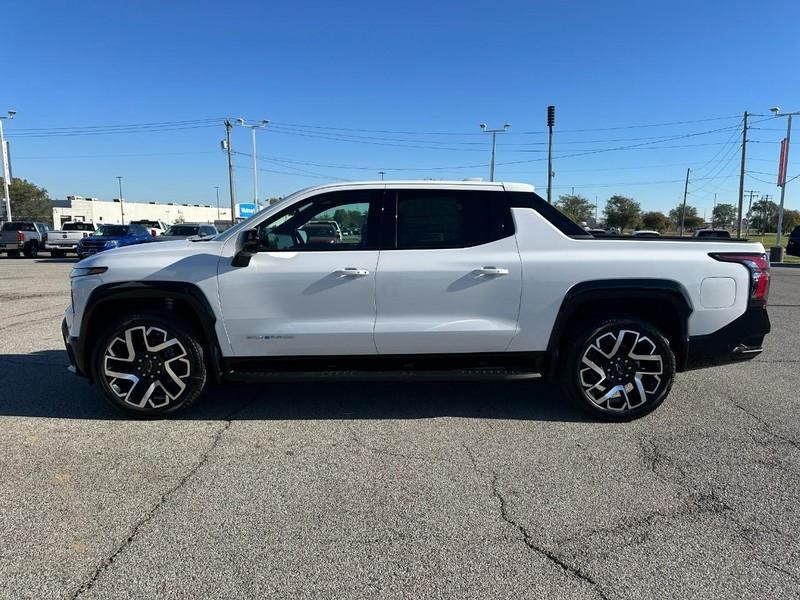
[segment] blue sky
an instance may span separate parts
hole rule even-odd
[[[738,126],[743,110],[768,115],[771,106],[800,111],[800,79],[796,76],[800,51],[800,3],[790,0],[759,4],[741,1],[661,1],[393,2],[18,2],[4,13],[5,44],[0,109],[15,108],[19,116],[5,127],[12,146],[13,174],[45,186],[54,198],[71,194],[116,198],[116,175],[123,175],[127,200],[213,202],[216,184],[227,202],[226,161],[218,146],[224,134],[221,117],[268,118],[274,123],[258,134],[261,197],[283,195],[303,186],[339,179],[376,179],[382,169],[390,179],[488,176],[489,141],[477,125],[513,125],[499,140],[496,179],[532,182],[543,193],[546,185],[545,106],[557,105],[555,193],[576,191],[601,202],[614,192],[634,196],[646,210],[668,210],[680,201],[686,167],[696,169],[689,202],[710,211],[715,192],[721,201],[734,201],[738,184]],[[757,122],[750,136],[747,188],[778,196],[774,176],[785,119],[752,118]],[[250,156],[236,156],[239,200],[252,197]],[[189,123],[106,134],[85,127],[185,122]],[[249,131],[234,129],[235,150],[250,153]],[[787,206],[800,209],[800,179],[787,188]],[[800,172],[800,134],[792,145],[790,176]],[[609,148],[639,145],[619,152]]]

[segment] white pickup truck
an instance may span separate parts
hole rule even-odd
[[[333,184],[302,190],[215,237],[135,246],[106,252],[81,261],[72,271],[72,303],[61,326],[73,370],[97,383],[113,406],[142,417],[170,414],[193,403],[208,381],[271,381],[310,378],[543,378],[560,380],[568,396],[596,417],[626,421],[649,413],[667,397],[676,372],[756,357],[770,328],[766,307],[769,285],[769,263],[761,244],[741,240],[593,237],[522,184],[424,181]],[[301,230],[311,222],[331,219],[339,210],[359,214],[364,224],[357,235],[317,244]]]
[[[46,247],[50,252],[51,256],[56,257],[62,257],[68,252],[76,252],[77,245],[80,240],[93,234],[96,230],[96,226],[90,222],[68,222],[63,224],[61,229],[49,232]]]

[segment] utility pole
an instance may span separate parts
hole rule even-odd
[[[2,173],[3,183],[3,196],[4,200],[6,221],[10,222],[12,218],[9,187],[10,183],[10,171],[8,151],[4,137],[3,130],[3,121],[7,119],[13,119],[16,114],[16,110],[7,110],[7,116],[0,117],[0,154],[2,157],[3,169]]]
[[[800,112],[781,113],[779,107],[775,107],[770,110],[777,116],[787,116],[787,132],[781,146],[781,153],[779,169],[779,177],[778,184],[781,188],[781,192],[777,219],[776,236],[776,241],[774,246],[770,250],[770,260],[774,262],[783,262],[784,256],[784,250],[782,244],[782,232],[785,192],[787,180],[786,179],[788,169],[792,119],[793,115],[800,115]]]
[[[744,185],[746,158],[746,150],[748,123],[748,112],[745,110],[743,117],[742,147],[741,152],[738,204],[738,208],[737,237],[741,238],[742,224],[742,217],[744,190]]]
[[[121,212],[121,224],[124,225],[124,208],[123,201],[122,182],[123,176],[115,176],[118,180],[119,188],[119,196]]]
[[[235,195],[235,184],[232,157],[231,134],[232,125],[229,119],[225,119],[226,134],[226,138],[223,144],[224,148],[227,152],[229,183],[230,204],[231,216],[231,224],[235,223],[235,204],[236,200]]]
[[[547,108],[548,143],[548,165],[547,188],[547,200],[549,204],[552,204],[552,180],[553,176],[552,159],[552,151],[553,129],[555,122],[555,106],[550,104]]]
[[[384,181],[385,171],[378,171],[379,174],[381,178],[381,181]]]
[[[598,195],[596,195],[595,200],[595,226],[597,226],[598,218]]]
[[[759,192],[755,190],[745,190],[745,193],[749,194],[749,199],[748,206],[747,215],[750,215],[752,207],[753,196]],[[750,231],[750,219],[748,216],[747,236],[749,237]]]
[[[766,235],[769,222],[770,218],[769,209],[769,202],[771,201],[772,195],[766,194],[763,195],[761,200],[762,206],[762,237]]]
[[[262,119],[260,122],[252,124],[247,124],[244,118],[238,118],[237,122],[242,126],[250,129],[252,136],[252,151],[253,173],[253,201],[257,211],[260,206],[258,192],[258,174],[257,167],[256,144],[256,129],[264,128],[269,124],[270,120]]]
[[[217,207],[218,219],[216,220],[220,221],[221,219],[220,213],[219,198],[219,192],[220,186],[213,186],[215,187],[216,195],[216,205]]]
[[[496,150],[496,133],[504,133],[512,125],[509,123],[505,123],[502,129],[487,129],[487,125],[485,123],[481,123],[480,126],[484,133],[492,133],[492,148],[490,168],[490,181],[494,181],[495,160]]]
[[[688,190],[688,184],[690,172],[689,167],[687,169],[684,192],[683,199],[681,220],[680,229],[680,235],[682,238],[684,231],[684,226],[686,211],[686,206]]]
[[[716,228],[715,227],[715,212],[717,201],[717,194],[715,191],[714,196],[714,200],[712,212],[712,229]],[[705,217],[704,220],[705,222]]]

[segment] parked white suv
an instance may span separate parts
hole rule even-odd
[[[189,405],[202,393],[208,379],[262,381],[313,377],[538,378],[557,378],[577,403],[599,417],[620,420],[636,418],[654,410],[667,396],[677,371],[757,356],[769,327],[766,305],[770,267],[761,244],[740,241],[657,238],[594,238],[521,183],[423,182],[331,184],[300,191],[214,238],[139,245],[105,252],[81,261],[72,272],[72,300],[62,327],[73,370],[97,383],[114,406],[136,416],[165,415]],[[364,219],[359,235],[317,242],[302,231],[311,222],[329,220],[341,209]]]

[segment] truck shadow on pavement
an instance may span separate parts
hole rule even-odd
[[[556,385],[532,381],[456,382],[363,382],[325,381],[321,382],[211,385],[197,404],[175,416],[175,420],[288,420],[365,419],[420,419],[446,416],[497,419],[579,422],[592,420],[571,404]],[[0,354],[0,416],[82,419],[124,420],[129,418],[108,405],[97,387],[67,371],[68,360],[65,351],[48,350],[24,354]]]

